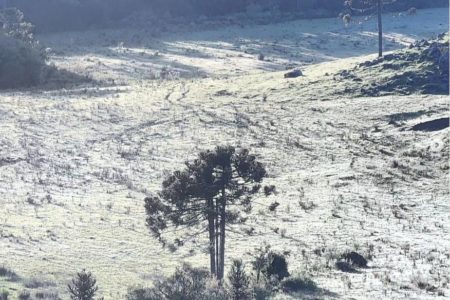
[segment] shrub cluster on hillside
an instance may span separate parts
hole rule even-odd
[[[319,290],[315,283],[309,278],[302,276],[291,276],[288,271],[288,266],[284,255],[270,250],[270,246],[257,250],[252,262],[253,270],[256,273],[251,274],[247,271],[244,263],[240,260],[233,260],[232,264],[227,277],[225,281],[217,281],[207,269],[199,268],[195,268],[187,264],[184,264],[176,269],[175,273],[158,281],[154,282],[154,287],[150,288],[137,287],[129,289],[127,300],[176,300],[180,299],[187,300],[249,300],[253,299],[262,300],[269,299],[276,294],[281,293],[293,294],[300,293],[313,293]]]
[[[15,88],[25,86],[32,86],[40,83],[45,64],[46,58],[45,53],[33,36],[33,26],[29,23],[25,22],[23,14],[18,9],[6,9],[0,11],[0,22],[3,26],[0,29],[0,89],[9,88]]]
[[[182,266],[177,268],[174,274],[161,280],[154,282],[154,288],[138,288],[130,290],[127,296],[127,300],[155,300],[174,299],[197,300],[203,300],[210,299],[212,300],[227,299],[227,291],[211,278],[208,270],[201,268],[194,268],[184,263]]]
[[[0,89],[15,88],[26,86],[33,86],[39,84],[41,81],[43,69],[45,65],[45,61],[41,57],[37,51],[21,41],[5,36],[0,36]]]
[[[25,20],[24,14],[19,10],[15,8],[8,8],[6,9],[0,9],[0,89],[9,89],[24,88],[43,85],[47,88],[59,88],[64,86],[89,82],[91,81],[89,78],[75,74],[65,70],[60,70],[53,66],[47,65],[47,53],[45,48],[34,37],[34,26]]]

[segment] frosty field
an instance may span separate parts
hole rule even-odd
[[[30,290],[57,291],[66,300],[66,285],[75,272],[85,268],[96,275],[104,299],[123,299],[128,287],[151,284],[152,279],[171,272],[184,260],[198,267],[207,265],[206,245],[187,245],[174,253],[162,248],[145,227],[144,196],[158,190],[165,174],[182,167],[184,161],[194,158],[198,152],[220,145],[235,145],[249,148],[265,163],[270,175],[265,184],[275,184],[278,194],[265,198],[257,199],[248,223],[229,233],[227,258],[242,257],[247,261],[253,249],[266,243],[281,251],[288,251],[291,273],[309,273],[322,290],[316,295],[303,295],[307,299],[442,299],[450,296],[450,215],[448,182],[449,162],[449,130],[412,130],[416,124],[448,117],[448,96],[420,95],[369,97],[349,97],[336,94],[335,90],[344,90],[343,83],[326,80],[328,75],[375,57],[376,48],[375,25],[371,20],[345,27],[337,18],[239,27],[153,37],[144,31],[118,30],[64,33],[39,37],[51,50],[51,62],[62,68],[89,76],[97,81],[93,84],[60,90],[7,91],[0,94],[0,265],[13,270],[20,278],[13,280],[0,276],[0,286],[14,293],[28,286]],[[448,30],[448,12],[445,8],[419,11],[417,16],[385,15],[387,50],[399,49],[418,39],[427,38]],[[369,268],[359,273],[344,273],[333,268],[332,258],[346,250],[355,250],[373,258]],[[294,79],[283,78],[286,66],[299,66],[305,75]],[[267,208],[274,200],[281,204],[274,213]]]

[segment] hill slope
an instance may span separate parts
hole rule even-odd
[[[434,299],[441,293],[449,295],[450,259],[448,185],[448,126],[436,126],[448,117],[448,96],[412,94],[403,96],[357,97],[336,93],[336,87],[326,84],[326,73],[333,74],[369,60],[371,56],[342,59],[304,66],[304,77],[284,79],[284,71],[270,72],[252,69],[243,75],[222,73],[212,78],[191,78],[165,81],[140,80],[127,66],[134,65],[123,57],[111,57],[112,65],[107,68],[100,64],[96,75],[112,78],[119,73],[125,85],[85,87],[71,90],[12,92],[0,94],[0,204],[0,264],[17,272],[18,278],[0,277],[0,286],[9,288],[12,294],[25,287],[32,291],[58,292],[64,297],[66,283],[74,272],[86,267],[96,275],[105,299],[122,299],[127,287],[136,284],[148,285],[159,274],[169,272],[183,260],[199,265],[207,261],[206,247],[188,244],[181,252],[171,253],[162,249],[145,228],[143,198],[147,193],[158,190],[165,172],[175,170],[201,150],[212,148],[221,143],[251,148],[266,164],[271,176],[266,183],[277,185],[278,194],[268,199],[258,199],[247,226],[230,234],[228,257],[250,258],[249,252],[266,241],[277,249],[291,252],[289,259],[291,272],[308,272],[326,294],[307,296],[349,299]],[[340,272],[333,267],[333,257],[346,250],[354,250],[372,257],[368,268],[357,274]],[[86,56],[68,56],[66,60],[85,64]],[[281,204],[276,212],[269,212],[268,207],[275,200]]]

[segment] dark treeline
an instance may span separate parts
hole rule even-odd
[[[158,16],[193,18],[200,16],[212,17],[237,13],[246,13],[250,11],[276,11],[282,13],[296,13],[299,17],[310,18],[337,16],[343,9],[343,0],[266,0],[262,1],[248,0],[41,0],[37,1],[23,0],[1,0],[5,5],[16,7],[24,12],[28,20],[36,25],[38,31],[73,30],[108,26],[112,25],[136,12],[149,11]],[[397,0],[386,9],[392,11],[401,11],[412,7],[421,8],[448,6],[448,0]],[[363,0],[353,0],[353,6],[361,8]]]

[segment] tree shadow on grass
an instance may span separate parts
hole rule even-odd
[[[6,92],[29,91],[29,90],[36,91],[48,91],[66,89],[71,89],[84,86],[96,86],[105,85],[105,83],[93,79],[85,75],[81,75],[67,70],[58,68],[54,66],[43,65],[39,79],[31,82],[25,78],[22,80],[17,77],[10,87],[4,86],[0,88],[0,92]]]
[[[102,82],[93,79],[88,76],[75,73],[65,69],[58,68],[54,66],[44,66],[42,74],[42,78],[40,84],[33,87],[40,90],[53,90],[73,88],[89,84],[90,85],[102,85]]]
[[[323,288],[317,286],[315,282],[309,278],[305,277],[289,277],[284,279],[281,283],[281,291],[279,291],[298,299],[337,299],[341,297],[338,294]]]
[[[413,126],[412,129],[414,131],[422,131],[426,132],[439,131],[445,129],[449,127],[449,119],[447,116],[446,118],[442,118],[429,121],[420,123]]]
[[[206,68],[202,68],[198,66],[186,64],[167,56],[167,54],[176,54],[169,52],[157,55],[136,51],[129,51],[118,53],[113,49],[109,48],[103,51],[100,55],[104,57],[115,57],[121,60],[129,68],[120,68],[119,73],[128,77],[144,76],[142,77],[149,79],[162,79],[204,77],[208,75],[208,71]]]

